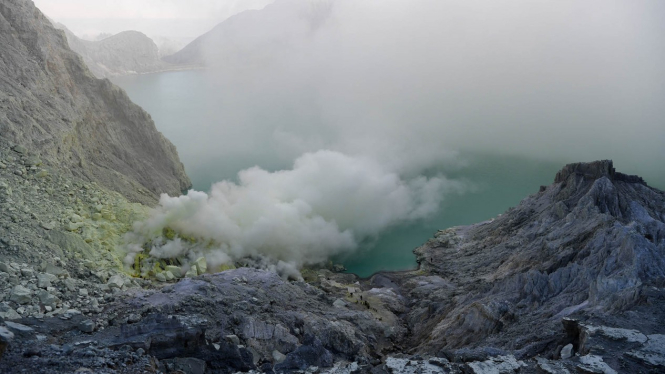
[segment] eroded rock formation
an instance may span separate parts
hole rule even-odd
[[[557,174],[554,184],[523,200],[519,206],[488,222],[441,231],[425,245],[415,250],[421,268],[429,277],[404,280],[403,285],[416,297],[429,287],[428,298],[416,303],[411,313],[417,346],[422,350],[434,353],[439,350],[489,343],[539,353],[544,346],[556,345],[561,317],[586,312],[607,315],[614,315],[643,304],[652,287],[662,288],[665,282],[665,194],[647,186],[641,178],[615,172],[611,160],[567,165]],[[518,333],[522,342],[515,340]],[[525,329],[521,326],[539,326]]]

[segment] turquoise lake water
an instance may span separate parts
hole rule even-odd
[[[150,113],[160,131],[175,144],[195,189],[207,191],[212,183],[222,180],[235,180],[238,171],[257,165],[267,170],[289,169],[294,157],[282,154],[271,145],[269,134],[262,134],[251,128],[251,147],[234,144],[238,132],[242,133],[243,126],[229,127],[235,121],[230,116],[218,94],[219,89],[201,71],[185,71],[114,78],[114,83],[125,89],[131,99]],[[429,219],[390,229],[374,240],[363,244],[362,248],[351,257],[333,259],[344,264],[348,270],[361,276],[368,276],[379,270],[401,270],[414,268],[416,264],[412,250],[427,241],[437,230],[484,221],[504,212],[525,197],[538,191],[540,186],[551,184],[557,171],[564,165],[563,161],[546,161],[514,156],[491,154],[460,154],[467,164],[461,168],[441,167],[438,171],[444,172],[448,178],[467,180],[474,188],[461,195],[451,195],[446,198],[439,213]],[[665,184],[665,175],[637,170],[623,170],[618,159],[614,163],[621,172],[640,174],[651,184],[662,189]],[[266,113],[254,113],[253,122],[280,120]],[[224,137],[218,129],[227,125],[227,131],[235,136]]]

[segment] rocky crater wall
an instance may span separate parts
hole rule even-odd
[[[119,192],[131,200],[154,205],[160,193],[179,194],[191,186],[175,148],[156,128],[148,113],[130,101],[125,92],[107,80],[95,79],[79,56],[70,49],[63,32],[55,29],[30,0],[5,0],[0,5],[0,109],[0,135],[15,144],[24,146],[38,153],[44,163]]]

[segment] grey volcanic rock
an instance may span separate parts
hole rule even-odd
[[[160,60],[158,48],[154,41],[144,34],[137,31],[125,31],[98,41],[91,41],[80,39],[63,25],[54,23],[55,27],[64,31],[70,48],[81,56],[92,73],[99,78],[104,78],[123,75],[147,73],[171,70],[178,67]]]
[[[638,183],[646,185],[642,178],[635,176],[631,176],[616,172],[614,168],[611,160],[604,160],[590,163],[574,163],[566,165],[562,170],[557,173],[554,183],[565,183],[570,177],[580,177],[589,180],[594,180],[605,177],[612,181],[617,180],[632,183]]]
[[[173,145],[159,133],[149,115],[130,101],[126,94],[107,80],[95,79],[77,54],[70,50],[62,31],[55,30],[49,21],[27,0],[7,0],[0,3],[0,44],[2,51],[0,62],[0,134],[18,145],[39,153],[39,160],[47,165],[71,172],[75,176],[99,183],[124,195],[133,201],[153,204],[161,192],[176,195],[191,185]],[[19,153],[22,148],[14,148]]]
[[[388,337],[389,322],[380,320],[363,306],[358,305],[342,310],[333,306],[333,298],[319,288],[303,282],[287,282],[273,272],[244,268],[186,279],[158,290],[135,290],[108,306],[103,312],[92,318],[73,315],[70,320],[32,321],[36,334],[56,335],[63,350],[66,345],[71,358],[83,356],[91,349],[99,356],[117,363],[116,353],[143,352],[156,360],[159,370],[171,372],[169,363],[179,360],[190,361],[207,373],[223,373],[244,372],[262,367],[274,368],[276,372],[292,372],[312,367],[331,368],[336,361],[357,361],[356,366],[371,367],[370,362],[380,362],[378,354],[392,349],[395,339]],[[8,359],[0,362],[0,373],[11,363],[36,373],[48,366],[49,372],[73,372],[80,366],[101,368],[95,360],[53,360],[49,350],[53,347],[27,338],[20,341],[8,353]],[[39,345],[42,354],[27,361],[25,351]],[[129,365],[126,372],[136,372],[143,368]],[[97,321],[98,331],[94,331],[88,320]],[[275,350],[286,357],[274,355]],[[85,333],[78,331],[85,327]]]
[[[0,136],[0,159],[7,167],[0,170],[0,194],[0,220],[0,317],[6,320],[34,317],[39,318],[63,315],[70,309],[77,309],[86,314],[101,310],[104,304],[111,300],[105,297],[119,289],[110,287],[105,283],[111,278],[124,289],[137,286],[136,281],[114,275],[122,272],[121,254],[118,250],[124,233],[131,229],[134,220],[145,216],[146,207],[135,203],[130,203],[116,192],[112,192],[94,183],[82,181],[56,169],[44,166],[28,166],[25,162],[31,150],[25,146],[26,152],[20,153],[13,149]]]
[[[592,163],[567,165],[558,173],[554,184],[523,200],[519,206],[488,222],[440,231],[427,244],[414,250],[424,276],[394,276],[413,303],[406,318],[413,333],[409,345],[424,353],[441,354],[464,347],[492,346],[513,351],[520,357],[553,353],[556,347],[572,343],[579,350],[579,337],[561,338],[561,319],[570,315],[648,334],[664,332],[665,310],[663,306],[665,279],[665,193],[647,186],[641,178],[615,172],[611,160]],[[610,355],[605,361],[615,367],[623,365]]]

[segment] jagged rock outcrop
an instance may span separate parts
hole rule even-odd
[[[514,351],[521,357],[552,354],[566,342],[561,336],[561,319],[570,316],[656,334],[665,334],[663,300],[665,288],[665,193],[647,186],[641,178],[615,172],[611,160],[567,165],[557,175],[554,184],[523,200],[519,206],[490,221],[441,231],[425,245],[415,250],[420,268],[426,275],[393,277],[412,301],[406,318],[413,332],[409,345],[419,352],[442,355],[455,349],[488,346]],[[615,368],[624,364],[627,356],[604,357]]]
[[[108,81],[94,78],[79,56],[69,49],[63,32],[56,30],[41,12],[29,0],[8,0],[0,3],[0,45],[2,49],[0,56],[0,134],[7,139],[30,150],[45,164],[70,172],[74,175],[100,184],[119,192],[133,201],[153,204],[161,193],[178,194],[191,185],[174,146],[157,131],[149,115],[130,101],[125,92]]]
[[[176,69],[177,67],[160,60],[159,50],[155,42],[143,33],[136,31],[124,31],[98,41],[91,41],[80,39],[62,24],[54,23],[55,27],[64,31],[70,48],[81,56],[92,73],[99,78],[105,78],[124,75],[158,72]]]

